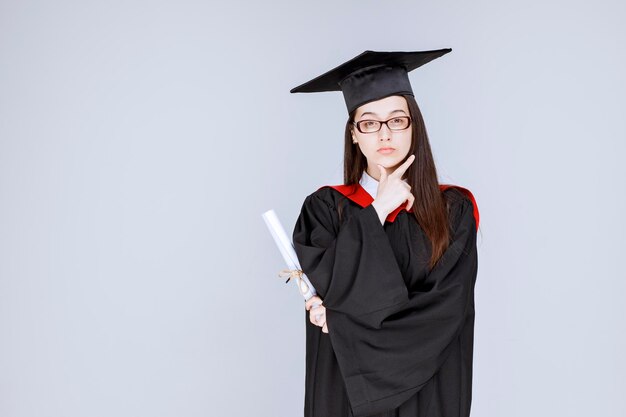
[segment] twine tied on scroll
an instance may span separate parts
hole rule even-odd
[[[286,283],[288,283],[291,278],[295,278],[297,281],[297,285],[299,290],[302,295],[306,295],[309,290],[309,287],[306,282],[302,279],[303,271],[299,269],[282,269],[278,275],[283,278],[287,277]]]

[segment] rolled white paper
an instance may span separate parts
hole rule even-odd
[[[290,270],[301,270],[301,267],[291,241],[288,237],[274,210],[267,210],[262,216],[277,246]],[[301,275],[301,280],[295,280],[299,285],[299,290],[305,300],[309,300],[312,296],[316,295],[316,290],[303,272]],[[320,305],[319,301],[312,306],[314,307]],[[319,319],[320,315],[316,315],[316,319]]]

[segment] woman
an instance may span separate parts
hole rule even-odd
[[[303,271],[317,290],[317,296],[307,300],[305,417],[391,416],[410,417],[450,417],[469,416],[471,400],[474,312],[474,287],[477,271],[476,233],[478,225],[478,210],[471,192],[463,187],[439,184],[423,120],[408,79],[408,72],[451,50],[404,52],[366,52],[296,89],[291,92],[343,91],[349,114],[345,133],[344,184],[322,187],[306,197],[294,229],[293,242]]]

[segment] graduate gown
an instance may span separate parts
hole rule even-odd
[[[372,204],[373,199],[360,184],[322,187],[306,197],[293,232],[293,243],[303,271],[314,286],[326,309],[327,334],[309,321],[309,312],[305,308],[306,340],[304,417],[349,417],[372,416],[421,417],[469,417],[471,404],[474,319],[474,288],[477,272],[476,232],[478,225],[478,209],[470,191],[454,185],[439,185],[449,205],[450,245],[433,269],[427,268],[431,252],[430,242],[412,214],[405,210],[406,203],[389,215],[383,226]]]

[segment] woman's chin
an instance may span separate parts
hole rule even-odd
[[[374,163],[382,165],[384,168],[389,169],[395,168],[396,166],[400,165],[402,161],[399,159],[395,157],[391,157],[387,158],[382,158],[380,159],[376,162]]]

